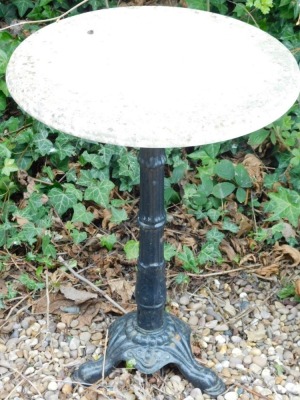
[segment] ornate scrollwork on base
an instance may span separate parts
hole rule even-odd
[[[136,313],[130,313],[115,321],[110,327],[109,336],[109,342],[105,359],[105,364],[103,367],[104,357],[95,362],[91,361],[84,364],[74,373],[73,378],[75,381],[79,381],[85,384],[92,384],[101,378],[104,371],[104,376],[108,375],[121,361],[134,360],[136,368],[146,374],[151,374],[168,364],[175,364],[182,373],[192,384],[211,396],[215,397],[225,391],[225,386],[223,382],[213,371],[198,364],[195,360],[192,353],[190,345],[190,330],[188,326],[177,318],[165,313],[164,324],[161,329],[153,331],[147,331],[140,329],[137,325],[137,318]]]

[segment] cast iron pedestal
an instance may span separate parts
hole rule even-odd
[[[122,361],[132,360],[138,370],[146,374],[151,374],[168,364],[174,364],[192,384],[211,396],[215,397],[224,392],[225,386],[222,380],[211,370],[200,365],[194,360],[190,345],[190,328],[179,319],[165,312],[166,291],[163,231],[166,220],[164,205],[164,175],[165,153],[163,149],[149,149],[140,149],[140,165],[141,169],[140,190],[140,210],[139,215],[140,237],[140,248],[137,277],[136,292],[137,312],[130,313],[116,320],[109,329],[109,341],[105,357],[96,362],[90,361],[83,364],[73,375],[74,380],[88,384],[92,384],[102,377],[107,375]]]

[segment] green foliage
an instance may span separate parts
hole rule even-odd
[[[247,0],[246,6],[252,8],[250,7],[254,7],[259,10],[264,14],[268,14],[273,6],[273,0]]]
[[[206,237],[206,242],[204,242],[197,256],[189,247],[184,245],[182,251],[177,253],[177,257],[182,263],[182,267],[185,271],[196,274],[200,273],[201,271],[200,267],[202,267],[208,264],[220,264],[222,261],[222,255],[219,249],[219,246],[225,235],[216,228],[215,227],[207,232]],[[188,277],[184,278],[184,274],[180,274],[176,279],[176,283],[187,283]]]
[[[296,288],[294,283],[290,283],[286,285],[277,293],[277,296],[282,300],[291,297],[293,297],[295,301],[300,302],[300,297],[296,292]]]
[[[177,252],[175,246],[169,243],[165,243],[164,246],[164,257],[166,261],[171,261],[171,259],[175,256]]]
[[[220,143],[218,146],[210,147],[205,146],[201,149],[196,151],[189,155],[192,160],[201,162],[201,166],[197,168],[201,183],[200,185],[192,184],[187,184],[184,189],[184,194],[183,199],[186,204],[198,218],[203,218],[211,213],[211,209],[216,209],[220,206],[222,201],[230,195],[234,194],[237,201],[242,204],[246,199],[247,195],[246,190],[252,187],[252,181],[245,167],[241,164],[235,165],[232,161],[225,159],[218,161],[217,157],[221,151]]]
[[[75,5],[71,2],[67,0],[39,0],[35,1],[27,0],[12,0],[14,1],[5,0],[0,3],[0,17],[8,23],[15,19],[27,18],[31,20],[39,20],[57,17]],[[86,11],[97,10],[105,7],[105,3],[104,0],[91,0],[89,1],[73,11],[70,15],[75,15]]]
[[[139,252],[139,242],[135,240],[130,240],[125,244],[124,249],[126,256],[127,260],[133,260],[138,258]]]
[[[106,247],[108,251],[110,251],[114,248],[113,247],[117,241],[116,235],[115,234],[111,234],[109,235],[105,235],[100,238],[100,240],[101,246]]]
[[[42,282],[37,282],[31,278],[30,278],[28,274],[25,273],[20,275],[19,280],[29,291],[37,291],[43,289],[45,286],[46,285]]]
[[[125,366],[126,364],[126,369],[131,370],[135,368],[136,364],[136,360],[134,359],[128,359],[130,360],[126,360]]]
[[[277,221],[283,219],[285,219],[291,223],[294,227],[298,227],[299,223],[300,211],[300,195],[295,191],[281,187],[279,187],[277,192],[269,193],[270,201],[265,204],[264,208],[265,212],[272,214],[269,218],[270,221]]]

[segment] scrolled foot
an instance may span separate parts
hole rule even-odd
[[[74,372],[73,376],[74,382],[80,382],[86,385],[90,385],[99,380],[102,376],[106,376],[122,361],[134,361],[136,368],[143,373],[147,374],[151,374],[168,364],[175,364],[182,373],[194,386],[199,388],[212,397],[216,397],[224,392],[226,388],[222,380],[211,370],[198,364],[195,360],[191,350],[190,341],[190,330],[188,326],[177,318],[165,313],[165,320],[162,328],[155,331],[143,331],[137,325],[136,313],[130,313],[116,320],[109,329],[109,343],[106,352],[106,356],[97,361],[90,361],[83,364]]]
[[[83,384],[87,386],[92,384],[96,382],[104,376],[104,377],[108,375],[113,370],[114,366],[109,361],[105,363],[103,370],[103,365],[104,357],[102,357],[97,361],[89,361],[83,364],[72,374],[72,378],[74,382]]]

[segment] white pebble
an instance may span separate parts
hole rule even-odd
[[[276,391],[280,394],[285,394],[287,390],[286,389],[286,388],[281,385],[277,385],[276,387]]]
[[[52,391],[56,391],[58,388],[58,383],[56,381],[52,381],[50,382],[49,382],[48,386],[48,390]]]
[[[222,344],[226,343],[226,338],[222,335],[217,335],[215,338],[216,342],[221,345]]]
[[[261,367],[256,364],[252,363],[249,367],[250,371],[256,374],[260,374],[262,369]]]
[[[241,349],[239,348],[233,348],[232,351],[232,355],[233,357],[237,357],[243,355],[243,353]]]
[[[285,386],[286,390],[290,393],[294,395],[300,395],[300,384],[296,384],[289,382],[287,382]]]
[[[73,337],[70,341],[69,346],[70,350],[77,350],[80,344],[80,339],[77,337]]]
[[[179,300],[179,303],[182,305],[188,305],[189,303],[189,297],[186,295],[182,296]]]
[[[84,342],[85,343],[86,343],[90,340],[91,336],[90,332],[81,332],[79,336],[80,340]]]
[[[233,392],[227,392],[224,396],[225,400],[236,400],[238,399],[238,395],[237,393],[232,391]]]
[[[35,371],[34,367],[29,367],[25,370],[24,375],[29,375],[31,374]]]

